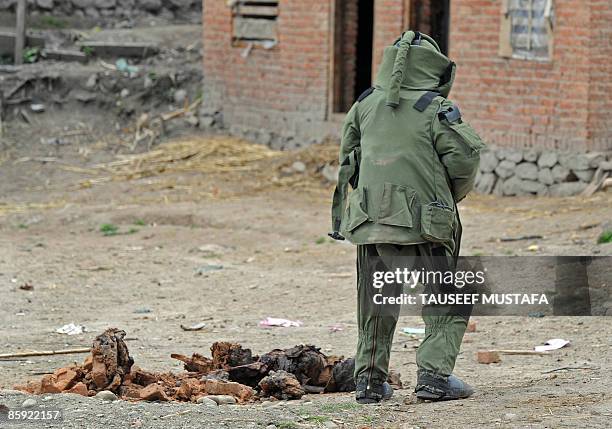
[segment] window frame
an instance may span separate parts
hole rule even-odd
[[[547,42],[547,52],[546,56],[529,55],[518,53],[512,43],[512,35],[513,22],[510,9],[510,0],[502,0],[501,15],[499,50],[499,56],[506,58],[519,59],[519,60],[539,62],[552,62],[554,57],[554,0],[546,0],[545,9],[543,12],[546,20]],[[534,0],[530,0],[532,3]]]
[[[279,43],[278,19],[280,15],[280,0],[232,0],[230,4],[231,10],[231,34],[232,46],[237,47],[242,47],[272,49],[276,47]]]

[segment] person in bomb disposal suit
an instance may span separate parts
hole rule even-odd
[[[386,48],[375,84],[361,95],[348,113],[343,128],[339,157],[340,169],[332,207],[332,238],[357,244],[358,314],[359,335],[355,363],[356,400],[361,404],[376,403],[392,397],[393,391],[387,381],[391,345],[399,311],[386,312],[371,304],[371,261],[376,258],[395,257],[417,257],[425,262],[439,256],[453,264],[459,252],[461,228],[456,204],[465,198],[473,187],[480,160],[479,154],[485,145],[470,125],[463,120],[459,108],[447,99],[455,77],[455,64],[442,54],[436,42],[429,36],[408,30],[393,45]],[[423,315],[426,325],[425,338],[418,349],[416,395],[423,400],[444,400],[467,398],[474,390],[452,374],[471,310],[464,312],[442,308],[432,312],[423,308]],[[348,196],[348,185],[353,189]]]

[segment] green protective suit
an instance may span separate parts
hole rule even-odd
[[[398,316],[364,310],[370,295],[365,292],[369,286],[363,269],[368,258],[389,255],[445,255],[451,258],[458,255],[461,230],[456,204],[471,191],[479,165],[479,154],[485,145],[474,130],[463,119],[457,106],[447,99],[454,80],[455,64],[441,53],[436,43],[429,36],[407,31],[394,45],[386,48],[374,87],[362,94],[349,112],[344,123],[339,157],[340,165],[338,185],[334,193],[332,212],[332,238],[347,239],[357,246],[359,340],[356,361],[355,379],[386,380],[392,339]],[[426,336],[418,351],[417,363],[420,370],[446,377],[452,372],[467,323],[467,317],[430,315],[424,313]]]

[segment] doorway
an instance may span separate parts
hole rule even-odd
[[[408,0],[409,4],[408,14],[409,22],[409,29],[422,32],[431,36],[438,44],[443,54],[448,55],[449,43],[450,7],[450,0]]]
[[[344,113],[348,111],[358,96],[372,85],[372,71],[374,28],[374,0],[334,0],[334,43],[332,105],[333,113]]]

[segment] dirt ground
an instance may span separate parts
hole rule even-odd
[[[258,353],[303,343],[319,345],[326,354],[351,355],[356,345],[354,247],[327,239],[331,185],[321,178],[317,164],[305,161],[307,173],[284,177],[282,167],[319,151],[287,153],[223,172],[169,170],[130,180],[94,181],[88,172],[93,162],[114,160],[113,145],[107,142],[86,146],[71,144],[53,149],[54,162],[24,157],[34,150],[28,145],[10,145],[0,153],[0,282],[3,310],[0,314],[0,336],[3,352],[88,347],[96,335],[111,326],[127,330],[129,350],[139,366],[152,370],[182,370],[181,362],[170,360],[170,353],[208,353],[212,342],[226,340],[240,343]],[[477,393],[466,401],[418,405],[411,396],[415,381],[415,351],[419,339],[397,332],[393,346],[392,367],[400,371],[405,385],[385,406],[356,406],[351,394],[307,395],[301,401],[211,408],[193,404],[106,402],[67,394],[36,398],[41,406],[63,409],[65,428],[173,427],[236,428],[362,427],[385,428],[528,427],[532,428],[609,427],[612,414],[612,326],[607,318],[511,318],[479,317],[476,332],[467,334],[455,373],[476,387]],[[503,198],[472,196],[462,204],[465,255],[538,255],[612,254],[612,246],[595,244],[612,211],[612,192],[585,198]],[[79,355],[0,360],[0,388],[6,389],[77,360]],[[528,349],[551,338],[567,338],[571,346],[544,356],[503,356],[503,362],[486,366],[475,362],[475,350],[489,348]],[[304,321],[303,327],[264,329],[257,324],[266,315]],[[86,326],[88,332],[74,337],[55,333],[55,329],[72,322]],[[20,405],[26,396],[7,389],[0,392],[0,403],[13,407]],[[403,317],[397,327],[422,326],[420,318]],[[541,239],[501,242],[499,238],[541,234]],[[206,322],[203,331],[185,333],[180,326]],[[103,236],[102,225],[119,227],[115,235]],[[198,135],[191,138],[205,143],[210,137]],[[33,290],[21,290],[23,284],[33,285]],[[580,368],[545,372],[563,367]],[[333,324],[343,329],[332,332]]]

